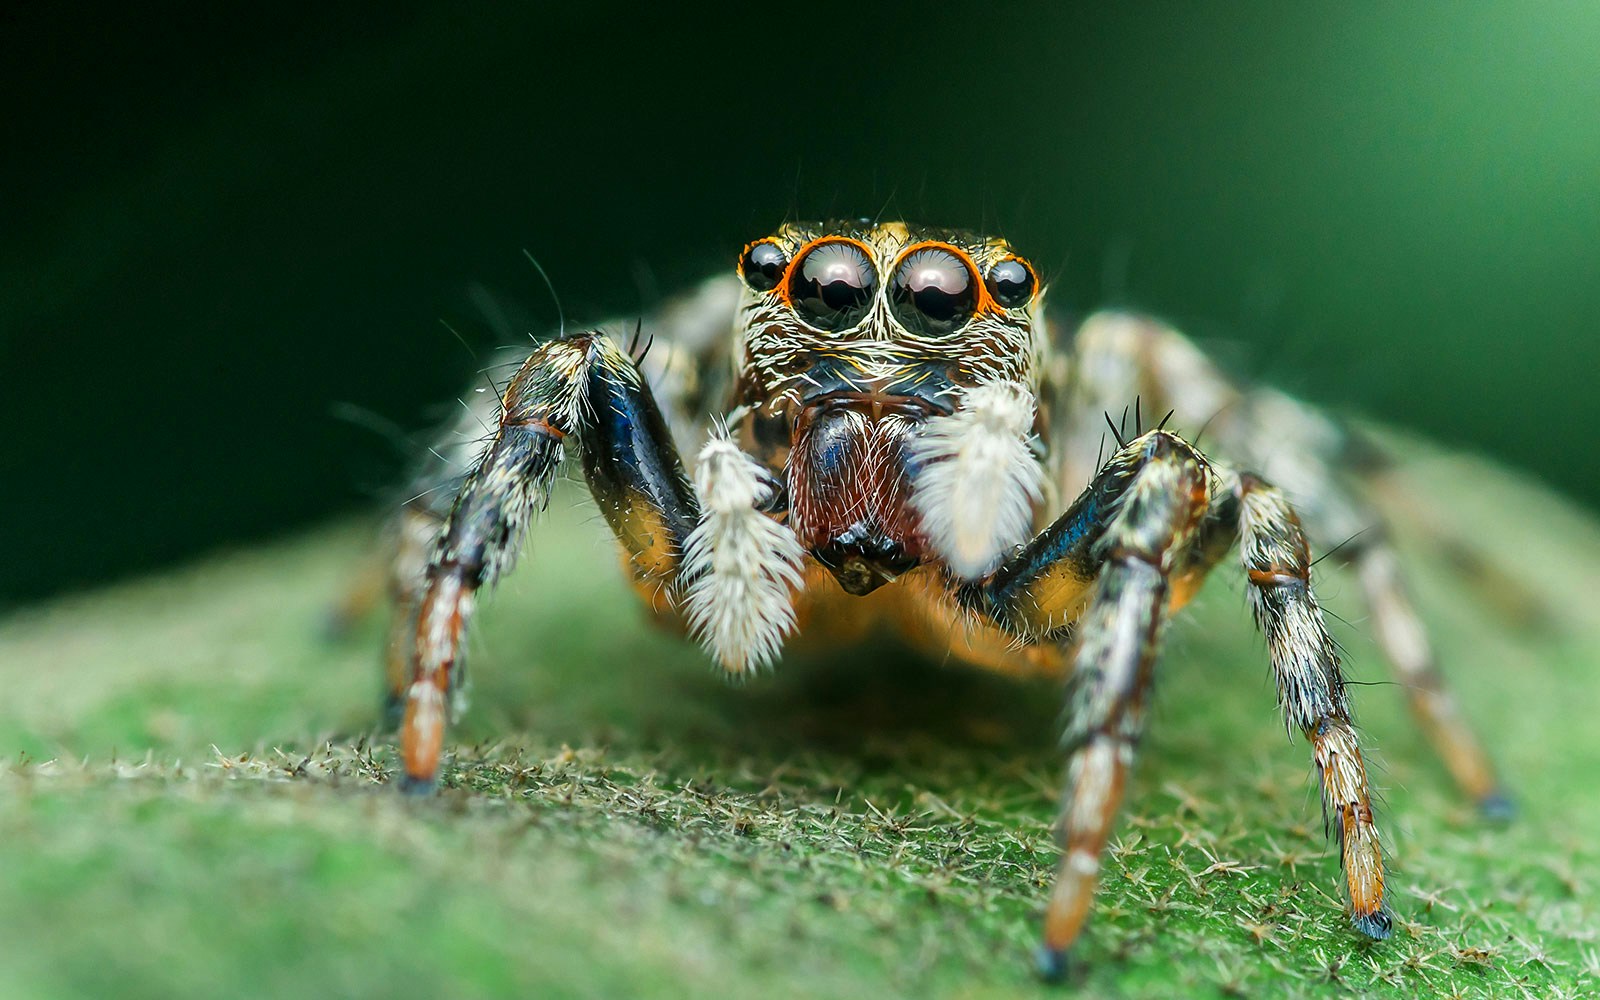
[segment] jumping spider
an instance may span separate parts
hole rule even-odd
[[[1163,629],[1220,560],[1237,547],[1255,620],[1266,637],[1284,720],[1310,742],[1328,822],[1338,839],[1352,925],[1378,940],[1390,935],[1383,858],[1339,657],[1310,583],[1312,543],[1355,568],[1379,643],[1422,724],[1462,789],[1490,813],[1509,808],[1492,768],[1443,685],[1393,552],[1358,487],[1371,470],[1350,461],[1350,438],[1326,417],[1276,392],[1238,386],[1178,333],[1146,317],[1105,312],[1071,328],[1046,316],[1037,272],[1003,241],[960,232],[867,222],[786,226],[744,248],[737,271],[668,304],[645,322],[654,348],[641,352],[598,330],[539,343],[482,419],[495,433],[439,455],[397,518],[392,583],[396,612],[387,672],[390,719],[400,724],[405,787],[427,791],[437,778],[450,696],[459,683],[463,634],[480,589],[510,571],[532,514],[545,505],[567,447],[577,450],[590,491],[624,550],[638,594],[653,611],[695,636],[730,675],[751,674],[774,661],[791,632],[838,639],[880,621],[926,652],[1007,673],[1066,677],[1067,770],[1060,828],[1064,853],[1043,926],[1042,972],[1056,976],[1083,925],[1142,724]],[[1207,432],[1223,462],[1165,428],[1136,432],[1101,462],[1106,417],[1137,398]]]

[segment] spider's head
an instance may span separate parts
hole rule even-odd
[[[1020,437],[1032,435],[1044,333],[1037,275],[1004,241],[961,232],[864,223],[793,224],[745,247],[738,269],[748,291],[741,308],[735,358],[746,448],[785,476],[791,525],[806,548],[852,593],[862,594],[935,557],[963,577],[986,573],[1016,530],[1016,498],[994,524],[981,525],[984,542],[951,539],[951,518],[984,516],[982,511],[957,511],[966,497],[947,488],[950,458],[966,448],[958,428],[972,423],[971,400],[988,399],[1003,410],[986,423],[1027,424]],[[1023,506],[1036,499],[1037,484],[1030,478]]]

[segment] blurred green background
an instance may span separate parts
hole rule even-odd
[[[479,362],[439,321],[448,318],[480,358],[501,324],[520,332],[555,320],[548,295],[521,250],[544,263],[573,322],[637,313],[660,296],[730,263],[739,245],[789,216],[892,215],[1000,230],[1043,268],[1062,307],[1135,304],[1174,318],[1240,370],[1328,404],[1407,425],[1526,468],[1593,506],[1600,501],[1600,466],[1589,443],[1600,342],[1600,7],[1590,3],[1346,5],[1243,3],[1080,11],[995,5],[730,6],[726,11],[581,7],[329,8],[299,15],[232,6],[169,18],[143,10],[11,10],[0,16],[0,80],[7,136],[0,162],[0,475],[8,534],[0,601],[19,602],[306,524],[381,496],[404,463],[404,449],[367,426],[389,420],[414,431],[447,414]],[[516,307],[499,321],[477,307],[485,292]]]

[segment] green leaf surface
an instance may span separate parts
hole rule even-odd
[[[374,735],[381,622],[332,641],[323,627],[329,608],[359,571],[370,533],[345,526],[27,610],[0,624],[0,941],[0,994],[8,997],[1045,996],[1028,964],[1056,855],[1050,828],[1059,774],[1057,689],[915,660],[885,644],[784,663],[774,675],[730,686],[685,642],[651,627],[625,585],[602,525],[574,488],[557,496],[520,569],[484,607],[472,646],[473,706],[451,736],[444,791],[433,801],[406,801],[389,786],[395,748]],[[1323,562],[1318,583],[1346,648],[1391,849],[1397,934],[1385,944],[1360,941],[1341,917],[1336,856],[1323,836],[1307,747],[1283,734],[1262,647],[1227,566],[1172,629],[1141,760],[1067,996],[1581,996],[1600,991],[1600,855],[1593,832],[1600,827],[1600,527],[1542,489],[1485,464],[1410,445],[1398,535],[1450,680],[1507,773],[1523,812],[1509,828],[1483,826],[1450,786],[1372,645],[1354,581]],[[1498,571],[1487,581],[1426,539],[1462,538]]]

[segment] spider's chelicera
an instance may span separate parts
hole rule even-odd
[[[788,226],[745,247],[735,277],[716,278],[647,319],[654,347],[640,356],[599,330],[542,343],[526,358],[489,415],[492,438],[469,434],[427,471],[397,522],[393,585],[397,608],[388,675],[391,716],[401,724],[404,782],[412,791],[431,788],[438,773],[450,695],[459,688],[463,637],[478,591],[510,569],[532,514],[545,505],[563,455],[575,449],[596,503],[628,555],[637,591],[656,613],[681,624],[729,674],[747,674],[773,662],[799,621],[825,639],[875,619],[932,654],[1019,675],[1044,673],[1066,677],[1066,785],[1060,825],[1064,853],[1044,923],[1043,971],[1055,974],[1083,924],[1139,735],[1164,626],[1213,567],[1234,551],[1268,649],[1284,720],[1310,742],[1327,822],[1338,842],[1352,924],[1370,938],[1390,934],[1383,857],[1339,658],[1311,584],[1311,543],[1355,567],[1377,638],[1457,782],[1489,812],[1508,808],[1492,768],[1443,686],[1389,546],[1348,462],[1346,433],[1324,416],[1278,393],[1231,382],[1180,334],[1143,316],[1098,313],[1073,329],[1046,319],[1037,272],[1003,241],[957,232],[865,223]],[[1134,400],[1174,415],[1173,427],[1207,427],[1217,455],[1205,456],[1171,429],[1137,430],[1102,456],[1107,413],[1122,413]]]

